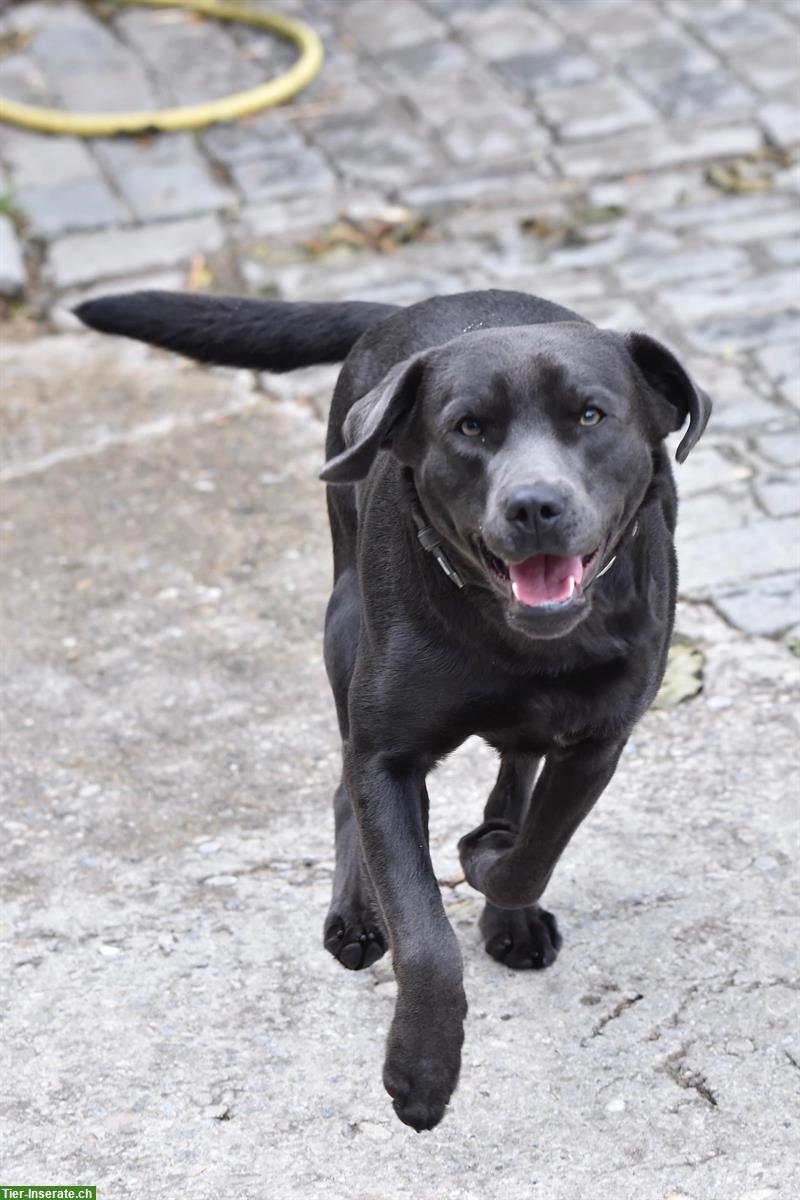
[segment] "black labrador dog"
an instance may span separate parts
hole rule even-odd
[[[434,298],[404,309],[369,303],[294,304],[149,292],[94,300],[76,310],[83,321],[99,330],[141,339],[206,362],[277,371],[346,358],[332,400],[325,467],[336,579],[326,618],[325,655],[343,742],[343,774],[335,797],[336,869],[324,944],[345,968],[366,968],[390,946],[399,989],[383,1078],[400,1120],[420,1131],[439,1123],[458,1080],[466,1003],[459,946],[445,914],[428,849],[426,776],[436,763],[475,733],[497,750],[501,764],[480,825],[458,844],[465,877],[487,898],[480,925],[489,954],[513,968],[541,968],[553,963],[561,942],[555,919],[538,904],[563,849],[612,778],[626,739],[656,694],[665,666],[676,600],[675,490],[663,438],[689,421],[676,455],[681,462],[704,431],[711,404],[670,351],[647,335],[602,330],[567,309],[521,293],[490,290]]]

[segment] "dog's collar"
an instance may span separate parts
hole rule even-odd
[[[594,577],[587,586],[591,586],[593,584],[609,571],[616,561],[618,556],[620,546],[626,535],[625,533],[618,544],[615,552],[608,562]],[[637,535],[639,526],[638,520],[635,520],[631,528],[630,533],[631,540]]]
[[[461,590],[465,586],[463,581],[442,547],[442,539],[430,523],[421,504],[411,468],[406,467],[403,472],[410,504],[412,518],[417,530],[417,537],[423,549],[431,553],[446,576]],[[620,546],[626,535],[624,534],[617,546],[617,550],[603,568],[593,577],[588,586],[593,584],[609,571],[617,559]],[[639,526],[638,519],[633,524],[630,533],[631,540],[637,535]]]
[[[416,527],[418,540],[423,549],[432,554],[443,572],[460,590],[464,587],[464,583],[457,571],[453,566],[443,548],[440,536],[430,523],[422,507],[414,481],[413,474],[410,468],[404,468],[404,474],[410,505],[412,518]]]

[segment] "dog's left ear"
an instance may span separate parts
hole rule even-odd
[[[709,418],[712,406],[710,397],[694,383],[676,357],[658,341],[643,333],[632,333],[625,337],[629,352],[649,387],[655,394],[658,404],[662,437],[681,428],[688,416],[689,426],[676,451],[676,460],[682,464],[703,433]]]
[[[394,366],[377,386],[356,401],[349,411],[343,424],[343,435],[347,448],[326,463],[318,477],[328,483],[336,484],[357,482],[366,476],[379,450],[395,444],[401,429],[413,408],[422,375],[425,352]]]

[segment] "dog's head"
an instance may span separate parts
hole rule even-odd
[[[494,593],[512,626],[534,637],[557,637],[569,631],[591,611],[592,584],[640,506],[653,475],[653,450],[667,435],[689,422],[676,456],[681,463],[704,431],[711,408],[709,397],[695,386],[672,352],[644,334],[622,335],[574,321],[548,325],[476,331],[421,353],[398,365],[350,410],[343,429],[348,448],[326,464],[320,476],[329,483],[351,483],[365,478],[379,450],[387,448],[412,469],[425,513],[474,580]]]

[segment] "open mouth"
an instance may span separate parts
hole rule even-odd
[[[542,554],[533,555],[517,563],[506,563],[490,551],[482,539],[478,539],[479,548],[491,576],[508,591],[519,605],[534,608],[557,606],[564,607],[574,603],[582,594],[582,584],[598,557],[600,547],[583,556]]]

